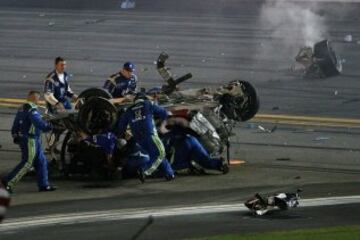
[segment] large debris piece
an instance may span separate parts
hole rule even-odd
[[[302,47],[298,53],[295,58],[296,64],[292,66],[293,71],[302,71],[305,78],[326,78],[335,76],[339,75],[342,71],[342,62],[333,49],[329,40],[324,40],[317,43],[312,47],[308,46]]]

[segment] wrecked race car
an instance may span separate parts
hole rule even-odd
[[[326,78],[335,76],[339,75],[342,71],[342,62],[333,49],[329,40],[324,40],[317,43],[312,47],[308,46],[302,47],[295,58],[296,63],[292,67],[293,72],[301,72],[305,78]]]
[[[258,193],[244,203],[244,204],[253,214],[261,216],[271,211],[276,209],[281,210],[286,210],[290,208],[294,208],[299,206],[299,201],[300,197],[299,194],[301,191],[301,189],[299,189],[294,193],[279,193],[270,195],[265,198],[263,197],[259,194]]]
[[[215,89],[206,88],[200,89],[191,89],[179,90],[179,84],[192,77],[190,73],[175,79],[165,64],[169,56],[162,52],[157,61],[157,70],[161,77],[165,80],[165,84],[155,92],[151,91],[146,92],[149,98],[172,113],[167,122],[169,127],[179,124],[189,130],[190,133],[197,137],[209,153],[213,156],[219,156],[225,153],[229,161],[229,138],[232,134],[232,128],[235,123],[249,120],[256,114],[259,108],[259,99],[255,89],[248,81],[234,80]],[[63,175],[71,177],[80,175],[95,178],[100,178],[108,176],[116,176],[117,174],[110,173],[105,164],[106,160],[104,154],[94,147],[88,147],[81,144],[83,134],[90,136],[101,132],[112,131],[115,123],[128,106],[132,105],[132,96],[121,99],[112,99],[111,95],[103,89],[97,88],[91,88],[82,92],[76,105],[76,110],[54,116],[48,116],[53,124],[62,125],[66,133],[62,139],[62,145],[59,158],[60,160],[56,166]],[[123,165],[124,152],[126,152],[126,143],[125,146],[119,146],[114,157],[115,169],[120,170]]]

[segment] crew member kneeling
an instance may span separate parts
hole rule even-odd
[[[168,115],[165,109],[156,105],[147,99],[146,95],[142,93],[138,93],[134,100],[134,104],[128,108],[119,119],[116,125],[116,130],[119,135],[124,134],[129,124],[134,139],[141,147],[144,150],[149,154],[150,162],[146,168],[140,173],[143,177],[152,175],[158,168],[168,181],[174,179],[174,173],[169,163],[165,157],[165,149],[158,135],[154,122],[154,117],[157,117],[164,122]]]
[[[225,174],[229,172],[229,167],[222,157],[218,158],[212,157],[209,154],[196,137],[186,133],[184,129],[180,127],[175,127],[170,131],[162,136],[162,140],[164,144],[166,150],[167,156],[170,162],[172,167],[175,171],[185,169],[190,169],[193,167],[192,162],[193,161],[197,164],[199,164],[202,168],[221,171]]]

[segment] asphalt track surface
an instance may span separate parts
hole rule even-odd
[[[329,37],[333,42],[338,54],[346,60],[343,75],[334,78],[315,80],[307,80],[289,71],[292,60],[301,44],[295,38],[293,47],[284,49],[282,41],[284,35],[272,36],[272,30],[260,23],[260,14],[264,1],[237,1],[233,0],[185,1],[138,0],[136,9],[121,11],[119,1],[89,1],[1,0],[0,8],[0,98],[23,98],[28,90],[34,88],[40,90],[45,74],[51,70],[53,58],[59,55],[68,58],[68,71],[73,75],[72,88],[77,92],[91,86],[101,86],[108,75],[117,71],[124,61],[131,60],[137,64],[137,71],[142,87],[148,87],[163,84],[155,71],[153,62],[161,51],[167,51],[170,55],[169,66],[177,76],[192,71],[194,78],[185,83],[183,87],[196,87],[213,86],[239,78],[251,81],[257,87],[261,100],[260,113],[349,118],[359,118],[360,85],[359,81],[360,21],[360,4],[297,2],[304,7],[310,7],[325,19]],[[286,191],[299,187],[304,188],[304,197],[309,198],[360,194],[359,130],[350,128],[278,125],[278,130],[271,134],[261,132],[250,124],[239,124],[235,131],[237,136],[233,138],[233,158],[246,160],[245,166],[234,166],[230,174],[225,176],[181,177],[172,183],[156,181],[140,185],[135,181],[118,182],[102,188],[82,182],[71,182],[54,179],[61,188],[58,192],[45,195],[34,192],[33,178],[27,178],[17,189],[13,198],[13,207],[9,213],[9,221],[22,217],[101,210],[218,203],[241,203],[256,192]],[[243,212],[214,213],[195,215],[161,217],[145,232],[141,239],[178,239],[227,233],[239,233],[359,224],[359,203],[343,205],[299,208],[293,211],[277,213],[261,218],[251,216]],[[120,239],[128,239],[147,221],[143,219],[65,225],[0,233],[0,239],[17,239],[25,235],[30,239]],[[18,160],[19,152],[11,142],[8,131],[14,110],[1,108],[0,113],[1,121],[0,126],[1,156],[0,171],[11,168]],[[353,43],[344,42],[344,37],[350,33],[353,37]],[[263,56],[261,48],[270,48],[274,50]],[[299,30],[295,28],[286,31],[290,35]],[[259,123],[269,128],[275,125]]]
[[[190,71],[195,76],[183,86],[202,87],[215,85],[235,79],[244,79],[252,82],[256,87],[261,97],[261,112],[271,112],[291,114],[304,115],[350,117],[354,118],[359,117],[359,80],[360,71],[358,67],[360,44],[355,43],[360,40],[359,25],[360,5],[356,3],[318,3],[297,3],[304,7],[311,6],[318,15],[324,17],[328,30],[325,36],[332,40],[337,53],[345,60],[343,76],[319,80],[306,80],[289,71],[293,59],[302,44],[298,39],[299,29],[287,27],[277,35],[272,34],[274,30],[260,22],[260,14],[264,1],[231,1],[209,0],[205,4],[201,1],[175,1],[145,0],[137,1],[137,8],[126,11],[120,10],[118,1],[59,1],[55,2],[29,0],[25,1],[3,0],[0,4],[0,72],[1,96],[23,98],[27,90],[35,88],[40,90],[45,74],[51,71],[54,57],[61,55],[68,59],[68,72],[73,74],[72,86],[75,91],[79,92],[90,86],[101,86],[108,75],[116,72],[124,61],[131,60],[137,64],[139,78],[143,87],[150,87],[162,83],[152,64],[161,51],[167,51],[170,55],[169,65],[174,73],[180,76]],[[284,47],[283,41],[290,35],[295,35],[290,46]],[[344,42],[344,37],[350,33],[353,37],[353,43]],[[263,49],[269,50],[265,55]]]
[[[222,213],[186,215],[159,217],[155,217],[153,222],[141,235],[140,239],[187,239],[195,237],[203,237],[224,234],[234,234],[260,232],[278,230],[292,230],[302,228],[317,228],[325,226],[338,226],[355,225],[359,224],[360,219],[359,215],[351,214],[354,210],[359,207],[359,203],[324,207],[311,207],[301,208],[285,212],[274,212],[262,217],[252,215],[247,212],[234,211]],[[114,220],[85,223],[66,224],[66,223],[49,226],[26,229],[14,229],[10,231],[1,232],[6,239],[18,239],[25,234],[33,239],[97,239],[101,238],[110,239],[130,239],[149,221],[146,217],[142,219]],[[343,219],[340,223],[338,219]]]

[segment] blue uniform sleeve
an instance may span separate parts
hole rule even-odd
[[[155,117],[159,118],[164,121],[165,120],[167,119],[168,115],[168,114],[165,108],[159,106],[153,103],[151,103],[151,109]]]
[[[117,140],[114,134],[109,132],[110,133],[105,134],[93,135],[92,137],[88,137],[85,141],[95,145],[101,147],[106,154],[107,155],[113,155],[114,151],[116,146]]]
[[[33,125],[37,128],[44,132],[46,132],[52,130],[52,125],[48,122],[43,120],[40,114],[37,110],[33,109],[30,113],[30,119]]]
[[[20,123],[21,117],[19,111],[16,115],[14,120],[13,123],[11,130],[11,133],[13,138],[18,137],[19,137],[20,127]]]
[[[130,121],[130,117],[128,113],[129,112],[126,112],[121,115],[123,116],[120,116],[115,126],[116,126],[115,131],[116,135],[118,136],[124,133],[125,132]]]
[[[44,84],[44,93],[54,93],[54,88],[53,83],[52,81],[47,79]]]
[[[130,93],[135,93],[137,88],[137,81],[138,83],[137,76],[134,74],[133,74],[130,81],[129,86],[128,88]]]
[[[115,90],[115,86],[112,81],[108,80],[106,80],[104,84],[103,89],[107,90],[111,95],[113,95]]]

